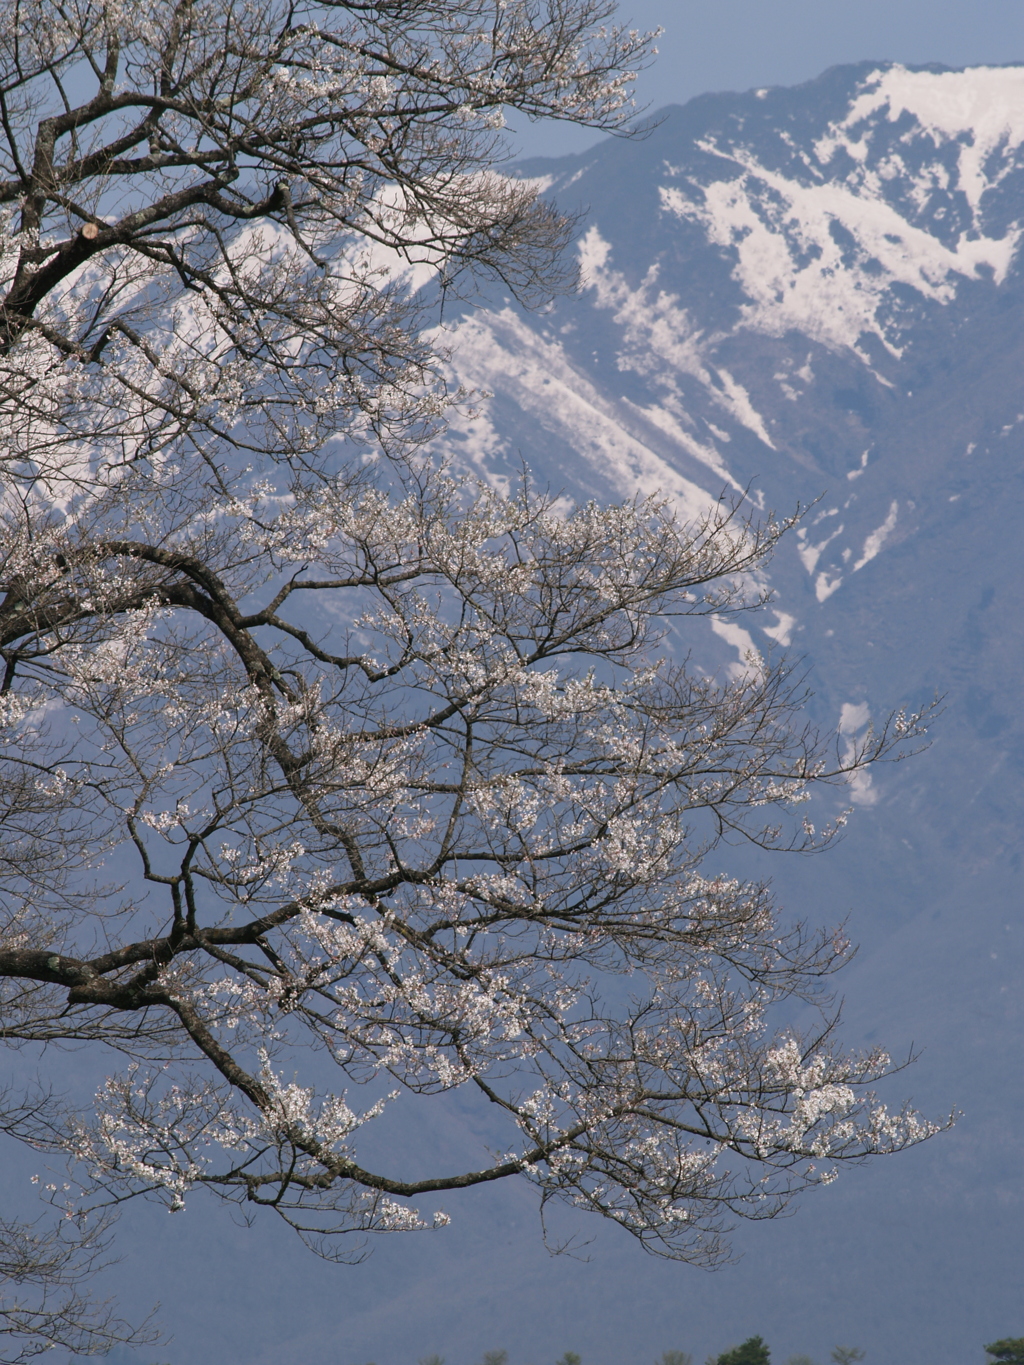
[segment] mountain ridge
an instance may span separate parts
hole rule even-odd
[[[643,143],[611,143],[559,160],[530,159],[514,168],[570,210],[589,206],[578,240],[581,293],[533,317],[500,298],[452,327],[455,375],[489,394],[474,420],[457,420],[443,448],[456,464],[493,481],[511,477],[521,456],[539,480],[576,498],[664,494],[689,516],[721,494],[749,488],[760,507],[813,506],[767,571],[776,596],[771,613],[698,638],[699,658],[721,668],[738,667],[746,650],[786,647],[805,657],[816,693],[809,712],[823,730],[946,695],[931,752],[846,794],[857,809],[846,846],[807,868],[772,867],[784,901],[814,922],[847,908],[863,954],[847,979],[847,1036],[926,1048],[910,1081],[917,1095],[966,1111],[955,1132],[919,1156],[872,1173],[859,1192],[800,1212],[817,1256],[794,1253],[800,1234],[779,1241],[812,1283],[837,1219],[848,1228],[848,1285],[875,1301],[891,1350],[906,1358],[951,1361],[972,1342],[970,1321],[1020,1303],[1021,1244],[1012,1219],[996,1231],[994,1207],[1020,1210],[1020,989],[1024,981],[1018,875],[1024,848],[1024,635],[1018,606],[1024,586],[1021,525],[1024,473],[1024,66],[957,68],[860,62],[797,87],[705,96],[670,110]],[[891,1249],[929,1242],[926,1283]],[[735,1273],[736,1298],[766,1298],[749,1266]],[[901,1207],[891,1247],[879,1247],[872,1227]],[[979,1274],[985,1286],[965,1305],[956,1288]],[[930,1324],[921,1317],[930,1293],[944,1304]],[[955,1225],[954,1246],[935,1251]]]

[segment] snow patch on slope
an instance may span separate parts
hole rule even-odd
[[[859,570],[879,553],[885,541],[895,527],[897,520],[899,505],[897,501],[893,501],[890,506],[889,512],[884,522],[866,538],[861,557],[854,565],[854,571]]]
[[[870,710],[867,703],[844,703],[841,708],[838,729],[839,733],[846,741],[842,757],[844,763],[851,763],[857,756],[861,741],[858,741],[858,735],[870,725]],[[873,789],[873,777],[870,770],[862,769],[849,774],[848,780],[851,799],[856,805],[873,806],[878,800],[878,792]]]
[[[844,531],[844,524],[839,524],[833,533],[817,543],[808,542],[808,529],[803,526],[797,528],[796,534],[798,555],[807,573],[813,575],[822,552]],[[819,516],[818,521],[828,516],[836,515],[838,509],[831,509],[830,511]]]
[[[730,663],[725,671],[732,681],[739,681],[749,676],[760,674],[764,666],[763,659],[749,632],[733,622],[724,620],[715,614],[710,617],[712,631],[739,653],[739,662]]]
[[[614,321],[621,327],[623,347],[618,356],[619,367],[655,380],[678,400],[674,374],[687,374],[702,384],[713,401],[737,422],[750,430],[769,448],[775,449],[763,417],[755,408],[746,389],[722,368],[714,369],[706,358],[702,332],[695,328],[687,311],[679,305],[678,297],[658,287],[658,265],[651,266],[638,289],[631,290],[623,275],[610,266],[611,247],[595,226],[590,228],[579,243],[582,287],[593,292],[597,307],[612,311]]]
[[[763,633],[774,640],[784,648],[788,648],[791,642],[792,631],[797,619],[791,614],[775,609],[774,613],[777,619],[777,624],[772,627],[763,627]]]
[[[444,339],[452,352],[453,368],[461,384],[482,394],[475,413],[454,414],[449,424],[449,437],[442,443],[457,462],[495,481],[494,458],[502,454],[518,457],[509,447],[508,435],[499,437],[493,414],[493,394],[512,402],[535,428],[529,447],[539,451],[552,436],[567,446],[609,483],[624,500],[639,496],[665,497],[675,503],[684,519],[697,520],[717,504],[713,496],[688,479],[628,429],[623,415],[569,359],[559,341],[538,335],[517,313],[508,308],[469,317]]]
[[[760,164],[750,152],[727,153],[708,147],[743,170],[740,176],[699,187],[703,203],[687,197],[677,186],[660,188],[662,206],[679,218],[699,221],[714,244],[735,250],[736,263],[732,273],[749,301],[741,306],[741,327],[778,337],[795,330],[833,350],[849,349],[870,365],[860,339],[873,334],[895,358],[901,354],[885,317],[893,283],[908,286],[924,297],[946,305],[956,296],[954,276],[978,278],[981,267],[990,268],[998,284],[1007,276],[1021,232],[1015,228],[1000,239],[962,234],[955,249],[908,221],[869,184],[857,187],[835,182],[804,184]]]
[[[744,490],[728,470],[715,447],[701,442],[685,429],[681,419],[683,415],[672,412],[668,408],[656,405],[644,406],[624,397],[623,403],[664,433],[674,442],[694,458],[714,472],[716,476],[735,491],[742,494]],[[727,433],[715,432],[719,439],[729,440]]]
[[[1024,141],[1024,67],[976,67],[961,71],[911,71],[899,65],[873,73],[865,80],[863,93],[854,100],[845,119],[829,126],[829,132],[814,145],[819,162],[827,165],[841,148],[861,163],[867,158],[871,130],[862,126],[882,113],[893,124],[905,113],[911,115],[937,148],[946,143],[958,143],[958,186],[969,202],[978,225],[982,196],[1001,181],[1014,165],[1014,154]]]
[[[863,338],[875,337],[895,359],[901,354],[898,320],[907,288],[929,301],[945,305],[953,300],[960,281],[989,272],[997,285],[1006,279],[1022,236],[1019,223],[985,229],[986,197],[1019,167],[1019,151],[1024,142],[1024,67],[981,67],[951,72],[915,71],[897,66],[872,72],[859,86],[843,118],[831,124],[806,151],[784,130],[777,135],[790,151],[778,170],[774,151],[760,154],[739,142],[701,141],[697,146],[724,166],[722,172],[660,187],[662,209],[703,228],[709,241],[734,255],[733,277],[746,295],[739,326],[777,337],[795,330],[833,350],[851,350],[869,365]],[[667,168],[673,180],[682,172]]]

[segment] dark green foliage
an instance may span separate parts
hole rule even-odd
[[[505,1350],[497,1350],[495,1351],[488,1351],[484,1353],[482,1365],[508,1365],[508,1352]]]
[[[1003,1362],[1007,1365],[1024,1365],[1024,1337],[1012,1339],[1002,1339],[984,1346],[985,1352],[997,1361]]]
[[[831,1358],[835,1365],[856,1365],[856,1362],[863,1360],[865,1352],[859,1348],[837,1346],[831,1351]]]
[[[664,1352],[655,1365],[692,1365],[692,1355],[683,1351],[673,1350],[669,1350]]]
[[[760,1336],[755,1336],[747,1340],[740,1345],[718,1356],[715,1360],[714,1365],[770,1365],[769,1349]]]
[[[560,1360],[555,1365],[581,1365],[581,1358],[579,1354],[571,1351],[566,1351]]]

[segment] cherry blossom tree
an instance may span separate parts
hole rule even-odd
[[[840,753],[804,725],[801,686],[783,661],[755,659],[729,682],[671,658],[665,632],[761,602],[759,571],[787,525],[716,502],[693,524],[658,502],[572,508],[529,485],[503,493],[454,476],[424,446],[452,401],[427,324],[436,301],[484,276],[530,301],[570,282],[557,254],[571,226],[528,183],[498,174],[503,107],[612,130],[627,126],[629,81],[649,39],[611,27],[605,0],[95,0],[7,0],[0,23],[0,116],[6,141],[0,342],[0,662],[0,1029],[11,1046],[73,1043],[117,1060],[88,1110],[39,1103],[7,1118],[9,1134],[67,1157],[85,1207],[148,1195],[177,1210],[201,1187],[251,1210],[271,1208],[323,1254],[346,1256],[344,1234],[413,1230],[448,1221],[412,1202],[514,1177],[535,1184],[541,1199],[603,1214],[661,1255],[713,1263],[731,1216],[771,1217],[799,1190],[830,1180],[838,1164],[901,1149],[935,1130],[908,1110],[890,1115],[869,1088],[892,1068],[883,1052],[849,1057],[833,1043],[831,1017],[806,1035],[780,1022],[784,1002],[817,999],[848,951],[841,934],[787,925],[765,885],[728,877],[714,859],[723,839],[805,850],[829,839],[806,815],[810,792],[914,746],[922,718],[899,714]],[[413,1108],[457,1089],[493,1116],[496,1150],[459,1169],[441,1152],[397,1170],[374,1156],[373,1121],[396,1099]]]
[[[0,1218],[0,1352],[5,1365],[20,1365],[54,1349],[63,1348],[77,1356],[105,1355],[115,1346],[142,1346],[158,1339],[147,1324],[137,1329],[117,1317],[109,1304],[91,1299],[82,1287],[104,1263],[106,1222],[82,1228],[66,1220],[51,1228],[13,1219]]]

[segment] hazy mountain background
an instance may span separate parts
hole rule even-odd
[[[862,952],[845,976],[845,1041],[922,1052],[884,1097],[911,1095],[930,1114],[964,1110],[956,1129],[919,1150],[848,1175],[806,1201],[794,1219],[738,1230],[739,1263],[713,1275],[647,1258],[617,1229],[580,1221],[589,1261],[546,1256],[529,1189],[486,1190],[447,1203],[455,1223],[443,1233],[383,1241],[362,1267],[323,1267],[270,1223],[247,1232],[198,1204],[181,1218],[133,1210],[124,1229],[133,1302],[161,1301],[177,1335],[166,1359],[263,1365],[402,1365],[435,1350],[460,1365],[504,1345],[517,1365],[579,1350],[586,1365],[634,1365],[673,1347],[704,1356],[760,1332],[779,1361],[797,1351],[824,1361],[836,1341],[865,1347],[869,1364],[953,1365],[982,1359],[981,1342],[1024,1333],[1024,1074],[1021,1023],[1024,941],[1020,891],[1024,774],[1024,66],[950,70],[865,64],[835,68],[808,85],[702,97],[666,110],[649,138],[517,166],[581,219],[582,291],[533,316],[500,297],[445,321],[459,379],[490,394],[454,423],[445,447],[459,464],[499,483],[528,466],[536,479],[573,498],[621,499],[661,491],[687,512],[741,489],[763,509],[816,504],[767,570],[776,598],[772,610],[734,625],[691,625],[677,643],[712,668],[740,667],[748,649],[785,651],[805,661],[815,694],[809,710],[821,729],[849,734],[894,706],[947,696],[930,752],[845,793],[856,809],[845,843],[815,859],[778,858],[766,867],[791,913],[820,923],[848,917]],[[426,1146],[471,1149],[479,1139],[454,1100],[421,1129]],[[719,855],[723,868],[766,871],[737,849]]]

